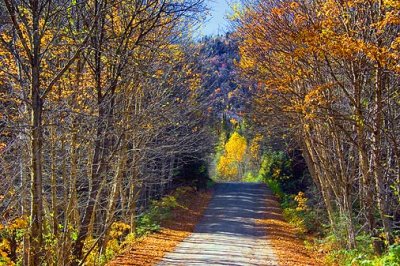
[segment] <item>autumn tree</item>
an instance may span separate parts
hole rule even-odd
[[[238,34],[242,39],[240,65],[246,75],[255,81],[258,90],[254,99],[254,118],[264,126],[284,127],[301,148],[313,180],[320,189],[331,224],[335,228],[334,213],[339,212],[346,225],[348,247],[355,247],[355,223],[361,223],[371,236],[377,236],[378,227],[384,231],[384,241],[388,244],[392,243],[394,220],[398,215],[397,208],[398,204],[396,182],[398,171],[397,140],[394,136],[398,130],[393,114],[398,112],[395,89],[399,85],[398,54],[399,6],[391,1],[305,1],[261,1],[245,1],[245,8],[237,14]],[[356,199],[361,209],[353,204]],[[378,219],[374,214],[376,210],[380,214]]]
[[[244,173],[243,164],[245,157],[247,149],[247,143],[246,139],[237,132],[234,132],[226,143],[224,153],[219,159],[217,167],[217,171],[219,176],[225,177],[229,180],[238,179],[242,178]]]
[[[96,253],[99,260],[106,251],[112,225],[117,221],[126,224],[134,235],[137,216],[151,200],[167,192],[177,172],[185,163],[203,156],[206,150],[207,132],[203,117],[207,106],[201,98],[200,80],[192,62],[197,49],[181,36],[183,25],[196,18],[202,9],[202,1],[151,1],[147,2],[127,1],[114,2],[110,1],[1,1],[0,85],[2,95],[0,125],[1,179],[7,181],[1,192],[2,230],[8,230],[19,217],[31,222],[28,234],[23,227],[24,239],[15,242],[23,252],[11,259],[29,265],[50,264],[54,265],[81,264]],[[31,197],[25,194],[26,189],[31,189]]]
[[[31,193],[30,222],[30,253],[28,265],[38,265],[42,263],[44,242],[43,238],[44,214],[43,196],[42,192],[43,188],[43,111],[47,97],[57,83],[75,60],[84,47],[89,37],[89,34],[75,33],[68,29],[65,25],[73,26],[68,19],[68,13],[65,13],[73,3],[48,1],[32,1],[28,3],[23,1],[4,1],[9,20],[2,28],[1,44],[9,60],[6,65],[15,65],[16,67],[7,71],[9,79],[9,85],[20,89],[30,114],[29,124],[31,173],[30,188]],[[55,58],[63,54],[63,60],[57,59],[57,65]],[[92,30],[90,24],[86,31]]]

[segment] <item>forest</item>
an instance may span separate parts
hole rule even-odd
[[[128,241],[134,241],[145,233],[159,228],[148,221],[151,213],[161,205],[176,205],[170,195],[186,186],[195,187],[185,192],[193,194],[210,188],[214,182],[265,182],[280,201],[285,219],[294,224],[305,235],[312,235],[314,249],[322,249],[328,265],[399,265],[400,251],[400,2],[396,0],[245,0],[231,5],[230,32],[219,36],[195,37],[196,27],[204,21],[208,7],[204,0],[0,0],[0,195],[0,265],[89,265],[94,258],[100,258],[95,265],[104,265]]]

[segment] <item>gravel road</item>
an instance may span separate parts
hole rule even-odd
[[[224,265],[228,266],[251,265],[257,266],[266,265],[278,265],[276,256],[266,237],[266,229],[256,223],[257,219],[262,219],[266,212],[266,203],[265,199],[268,192],[266,186],[262,184],[244,183],[221,183],[216,185],[213,198],[202,219],[196,227],[195,232],[189,237],[178,245],[174,252],[168,253],[158,265],[160,266],[171,265]]]

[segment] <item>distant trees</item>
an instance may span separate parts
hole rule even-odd
[[[248,77],[253,78],[257,84],[257,91],[254,100],[254,119],[268,127],[282,127],[300,146],[312,178],[322,194],[331,225],[335,229],[336,212],[345,221],[347,236],[347,247],[356,246],[356,227],[361,226],[362,230],[387,244],[393,243],[393,238],[398,227],[400,199],[399,194],[400,159],[398,151],[399,143],[399,100],[398,89],[400,84],[399,59],[399,23],[400,6],[392,1],[271,1],[244,1],[245,8],[237,17],[237,36],[242,38],[240,66]]]
[[[249,91],[250,83],[240,76],[236,63],[239,59],[238,39],[230,33],[224,34],[226,35],[205,37],[198,41],[199,53],[196,60],[196,64],[202,81],[203,93],[202,97],[209,103],[208,110],[208,124],[214,132],[215,139],[219,138],[217,146],[215,149],[215,155],[209,163],[209,170],[212,176],[227,180],[242,180],[249,157],[249,150],[247,146],[247,137],[240,132],[235,132],[235,128],[242,122],[243,114],[250,103],[248,100],[250,95]],[[234,145],[238,144],[236,137],[242,138],[245,142],[246,147],[240,148],[243,153],[243,157],[238,160],[234,156],[239,155],[232,152],[228,153],[225,148],[226,145]]]
[[[180,37],[183,25],[189,20],[196,17],[203,8],[202,0],[177,2],[171,1],[25,1],[4,0],[0,3],[0,177],[4,184],[0,190],[0,238],[6,244],[0,253],[8,263],[20,261],[25,265],[49,264],[54,265],[81,265],[91,253],[105,254],[110,230],[115,221],[124,222],[134,234],[137,214],[147,205],[150,198],[158,197],[169,189],[176,173],[185,163],[202,156],[207,150],[208,134],[204,119],[207,108],[201,97],[201,81],[194,65],[195,46]]]
[[[201,74],[202,85],[204,89],[204,97],[207,97],[210,104],[208,111],[211,119],[216,119],[212,121],[214,128],[219,128],[218,124],[221,120],[224,114],[229,118],[238,118],[245,108],[247,104],[246,98],[248,95],[248,88],[244,79],[241,79],[235,64],[239,59],[238,40],[232,34],[228,33],[222,36],[203,37],[198,43],[199,49],[199,53],[197,57],[196,64]]]

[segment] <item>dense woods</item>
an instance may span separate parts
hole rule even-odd
[[[185,183],[200,189],[205,189],[210,177],[217,181],[266,182],[282,201],[284,207],[295,202],[295,207],[283,210],[296,213],[299,224],[308,223],[320,237],[334,238],[334,250],[352,250],[379,255],[395,247],[400,255],[400,86],[400,2],[393,0],[242,0],[231,16],[233,33],[194,40],[192,32],[206,10],[203,0],[117,0],[1,0],[0,8],[0,265],[66,265],[103,264],[113,256],[110,245],[122,245],[122,237],[133,240],[139,237],[150,213],[160,206],[153,202]],[[167,197],[161,200],[161,205],[173,200]]]
[[[243,1],[244,8],[235,14],[236,33],[240,40],[240,67],[256,86],[252,107],[254,121],[277,134],[281,134],[294,141],[304,157],[311,177],[322,196],[330,226],[334,231],[345,230],[345,245],[349,250],[356,247],[358,238],[363,232],[372,237],[375,249],[378,253],[398,240],[400,213],[399,186],[400,182],[399,125],[399,92],[400,80],[399,63],[400,55],[399,18],[400,6],[398,1],[267,1]]]
[[[102,255],[106,250],[112,224],[117,221],[124,223],[134,235],[136,219],[149,200],[160,196],[171,187],[173,178],[183,165],[200,159],[207,148],[207,130],[203,115],[207,111],[201,91],[201,82],[194,64],[196,49],[183,38],[184,27],[189,23],[194,23],[203,9],[202,1],[28,1],[1,1],[0,50],[1,109],[0,124],[0,175],[2,182],[0,194],[2,253],[6,263],[17,262],[27,265],[81,265],[91,253]]]

